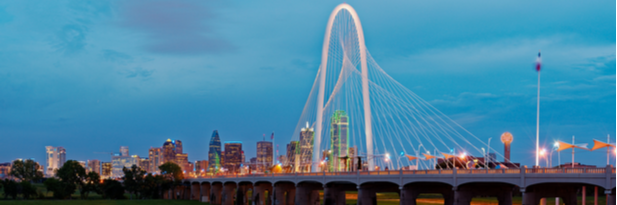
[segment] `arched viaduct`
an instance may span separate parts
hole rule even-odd
[[[400,195],[400,205],[415,205],[417,196],[423,193],[434,193],[441,194],[444,198],[446,205],[456,205],[470,204],[473,197],[480,196],[490,196],[497,197],[500,205],[507,205],[512,204],[512,193],[520,191],[523,195],[523,205],[538,205],[541,198],[554,197],[561,197],[566,205],[577,204],[576,194],[579,189],[584,186],[604,188],[609,204],[615,204],[615,167],[600,168],[558,169],[535,169],[465,170],[441,170],[393,171],[313,173],[254,175],[232,175],[190,179],[184,180],[182,199],[200,200],[216,205],[249,205],[249,199],[255,205],[345,205],[345,191],[358,191],[358,205],[376,205],[376,192],[395,192]],[[323,200],[320,200],[319,193],[322,189],[324,193]],[[247,195],[248,190],[252,190],[252,196]]]

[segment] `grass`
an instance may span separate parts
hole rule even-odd
[[[0,200],[0,204],[5,205],[61,205],[99,205],[157,205],[161,204],[170,205],[198,205],[209,205],[209,204],[196,201],[184,200],[8,200],[6,201]]]

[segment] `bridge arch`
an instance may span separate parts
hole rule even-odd
[[[359,17],[356,11],[348,4],[344,3],[339,5],[334,9],[329,18],[326,30],[322,52],[321,66],[319,72],[319,83],[320,83],[317,101],[317,116],[315,130],[315,140],[314,144],[321,145],[322,137],[323,110],[324,106],[325,85],[328,61],[330,42],[332,34],[332,28],[337,15],[344,10],[348,12],[353,20],[356,30],[356,34],[358,38],[358,43],[362,76],[362,90],[363,98],[366,142],[367,146],[366,151],[368,156],[373,156],[373,145],[372,126],[369,89],[367,59],[366,48],[363,31]],[[319,164],[320,154],[320,146],[313,146],[313,164]],[[372,158],[370,160],[367,156],[368,166],[370,171],[374,171],[374,162]],[[318,167],[316,166],[312,166],[312,171],[317,173]]]

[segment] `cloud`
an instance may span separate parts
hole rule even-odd
[[[86,45],[85,38],[86,40],[87,27],[77,24],[69,24],[64,26],[56,33],[55,38],[56,43],[54,46],[57,50],[65,53],[66,54],[74,53],[83,50]]]
[[[130,78],[141,77],[146,78],[152,75],[154,71],[155,70],[147,70],[140,67],[137,67],[133,69],[128,71],[128,75],[126,75],[126,78]]]
[[[103,58],[108,61],[113,62],[124,64],[131,62],[133,59],[131,56],[127,55],[127,54],[112,50],[107,49],[102,51],[103,53]]]
[[[147,37],[146,50],[153,53],[172,54],[196,54],[225,52],[234,50],[234,46],[228,41],[217,36],[209,22],[215,17],[210,8],[198,1],[171,1],[167,2],[159,1],[135,1],[127,4],[122,11],[122,19],[121,26],[142,31]]]

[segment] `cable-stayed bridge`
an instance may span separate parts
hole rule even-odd
[[[524,205],[538,204],[542,198],[560,197],[566,205],[577,204],[577,191],[585,192],[585,187],[593,188],[597,196],[599,188],[603,189],[608,204],[615,204],[615,168],[608,166],[604,168],[537,168],[517,167],[509,169],[435,169],[436,157],[448,159],[461,155],[482,155],[490,150],[486,144],[391,77],[372,59],[364,42],[364,36],[358,15],[349,4],[341,4],[334,9],[328,21],[323,48],[322,62],[292,139],[298,140],[298,155],[292,163],[295,169],[292,173],[242,174],[220,175],[185,180],[184,184],[163,195],[167,198],[198,200],[216,205],[222,204],[229,205],[236,204],[249,205],[249,200],[255,205],[342,205],[346,204],[345,191],[357,191],[357,201],[359,205],[375,205],[377,192],[395,192],[399,194],[401,205],[414,205],[420,193],[437,193],[443,196],[444,204],[470,204],[474,196],[496,196],[500,205],[511,205],[513,193],[522,193]],[[415,164],[417,170],[404,170],[400,168]],[[359,164],[366,168],[349,169]],[[318,193],[323,189],[323,197]],[[390,170],[381,169],[390,166]],[[359,156],[359,161],[352,161]]]
[[[436,158],[450,158],[463,155],[484,156],[491,151],[488,145],[391,77],[377,64],[370,54],[365,44],[365,39],[360,20],[355,10],[349,4],[341,4],[335,8],[328,21],[322,50],[321,63],[310,93],[291,140],[299,140],[300,146],[313,148],[296,150],[299,160],[286,162],[296,168],[295,172],[310,171],[304,167],[309,163],[313,172],[325,170],[332,171],[354,170],[360,164],[370,171],[380,168],[397,169],[414,165],[416,169],[431,169],[435,166]],[[312,136],[312,140],[299,139],[303,137]]]

